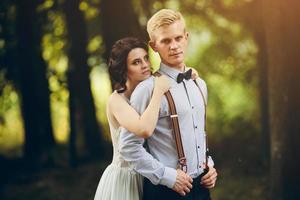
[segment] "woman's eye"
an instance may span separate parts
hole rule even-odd
[[[134,65],[138,65],[140,62],[141,61],[137,60],[133,62]]]

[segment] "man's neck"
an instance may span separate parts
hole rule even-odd
[[[163,64],[169,67],[177,70],[181,72],[184,72],[185,70],[185,64],[184,63],[178,64],[180,65],[176,65],[166,64],[166,63],[162,61]]]

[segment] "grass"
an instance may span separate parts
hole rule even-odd
[[[35,174],[21,174],[16,177],[3,186],[2,190],[2,194],[0,197],[1,200],[36,200],[34,199],[43,200],[66,200],[70,199],[75,200],[86,200],[93,199],[97,186],[98,182],[105,167],[109,163],[103,162],[105,163],[90,163],[82,165],[76,169],[64,168],[45,169]]]
[[[94,196],[99,180],[104,169],[110,163],[106,162],[94,162],[80,165],[77,169],[71,169],[67,167],[60,168],[46,169],[34,174],[21,174],[10,180],[3,186],[2,191],[1,200],[65,200],[93,200]],[[219,176],[216,188],[212,189],[212,198],[215,200],[261,200],[266,199],[267,184],[268,182],[266,174],[261,171],[247,171],[230,167],[222,166],[219,170]]]

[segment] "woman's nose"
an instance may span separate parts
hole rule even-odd
[[[143,60],[142,65],[143,68],[145,68],[149,67],[150,63],[149,65],[149,61]]]

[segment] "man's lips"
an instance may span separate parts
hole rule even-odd
[[[183,53],[184,52],[180,52],[176,53],[170,54],[170,56],[177,56]]]

